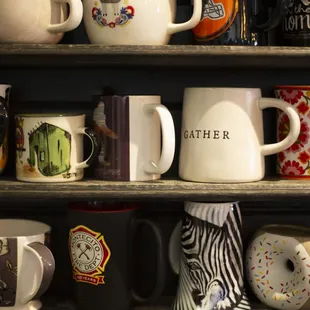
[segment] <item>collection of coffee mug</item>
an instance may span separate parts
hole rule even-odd
[[[310,45],[309,0],[276,0],[270,14],[270,1],[226,0],[193,0],[193,13],[189,21],[175,24],[176,0],[143,1],[139,0],[35,0],[19,1],[17,9],[10,0],[0,0],[0,43],[59,43],[65,33],[78,27],[83,19],[90,42],[94,44],[115,45],[167,45],[172,34],[191,29],[196,44],[266,45],[265,33],[281,25],[282,45]],[[310,309],[310,263],[309,230],[303,227],[276,225],[262,227],[254,236],[245,254],[245,267],[243,263],[242,224],[238,202],[220,203],[185,202],[183,221],[176,226],[171,235],[168,252],[171,266],[180,279],[175,299],[171,306],[173,310],[251,309],[245,288],[245,277],[254,293],[261,302],[275,309]],[[181,141],[179,164],[179,176],[186,181],[218,183],[234,183],[260,181],[265,175],[264,156],[277,153],[277,172],[285,178],[310,178],[310,86],[287,86],[275,87],[275,98],[262,98],[260,88],[185,88],[184,94]],[[93,164],[96,178],[109,181],[145,181],[158,179],[171,167],[175,152],[175,132],[173,119],[169,111],[161,102],[161,96],[101,96],[93,113],[92,127],[85,127],[85,115],[73,114],[15,114],[16,164],[16,179],[27,182],[68,182],[81,180],[87,167]],[[68,213],[69,231],[68,251],[70,255],[78,309],[84,310],[95,309],[128,310],[132,300],[142,303],[159,298],[165,286],[164,250],[161,230],[152,220],[137,218],[138,205],[121,203],[112,205],[94,202],[70,204]],[[0,308],[7,307],[18,310],[38,310],[42,306],[40,298],[49,287],[54,275],[55,261],[49,247],[51,227],[41,222],[2,219],[0,223]],[[140,225],[147,225],[153,230],[157,251],[157,277],[153,293],[147,299],[132,290],[133,235]],[[10,85],[0,85],[0,174],[5,168],[9,154],[8,141],[13,136],[9,131],[9,105]],[[264,145],[262,109],[277,108],[277,143]],[[92,147],[91,154],[84,160],[83,134],[90,139]]]
[[[251,88],[185,88],[184,95],[182,125],[181,134],[181,145],[179,163],[179,175],[181,179],[188,181],[212,183],[235,183],[259,181],[265,177],[264,156],[277,153],[277,170],[280,175],[287,178],[308,178],[310,174],[310,86],[278,86],[275,90],[275,98],[262,98],[261,89]],[[175,153],[175,132],[173,119],[168,109],[161,103],[161,96],[100,96],[93,112],[92,128],[85,127],[85,115],[65,114],[15,114],[16,162],[16,176],[18,180],[29,182],[69,182],[82,179],[86,168],[94,164],[95,178],[110,181],[143,181],[159,179],[171,166]],[[8,141],[13,135],[8,133],[10,85],[0,85],[0,173],[4,169],[9,155]],[[277,143],[265,145],[263,139],[263,108],[277,108]],[[84,160],[83,134],[91,140],[92,150],[88,158]]]
[[[244,255],[243,251],[242,224],[239,202],[213,203],[202,203],[186,201],[184,205],[184,217],[171,232],[167,250],[160,226],[151,220],[136,215],[140,205],[132,203],[114,203],[92,202],[70,203],[68,210],[68,248],[72,269],[72,282],[75,288],[75,301],[77,308],[82,310],[97,309],[129,310],[133,301],[140,304],[157,301],[166,286],[166,262],[164,253],[168,250],[168,256],[171,269],[179,276],[178,285],[171,310],[252,309],[247,295],[246,280],[256,297],[264,304],[276,309],[310,309],[310,265],[309,228],[300,226],[274,225],[263,226],[253,235]],[[40,298],[48,289],[53,278],[55,269],[55,261],[50,248],[51,227],[43,223],[30,220],[8,219],[0,219],[0,282],[1,292],[0,307],[10,307],[17,310],[39,310],[42,305]],[[147,297],[140,296],[133,288],[134,271],[132,263],[135,259],[134,242],[137,230],[142,225],[147,225],[152,230],[156,249],[156,266],[147,266],[156,269],[156,277],[153,292]]]
[[[187,21],[182,23],[174,23],[177,6],[177,0],[155,0],[151,1],[129,0],[29,0],[20,4],[19,11],[24,14],[16,14],[16,9],[9,0],[2,0],[0,8],[0,43],[47,43],[54,44],[60,42],[64,34],[77,28],[83,20],[90,43],[94,44],[115,45],[163,45],[168,44],[172,34],[192,29],[195,44],[230,45],[273,45],[266,36],[272,29],[279,29],[277,36],[280,40],[276,45],[309,45],[310,23],[309,0],[276,0],[272,1],[264,0],[259,1],[237,0],[192,0],[193,9],[191,18]]]

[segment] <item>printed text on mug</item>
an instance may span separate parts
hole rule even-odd
[[[216,139],[214,140],[220,139],[224,140],[226,139],[230,139],[228,131],[214,130],[185,130],[183,136],[186,139]]]

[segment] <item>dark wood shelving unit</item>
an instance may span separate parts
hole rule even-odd
[[[308,78],[305,73],[310,67],[310,47],[285,47],[217,46],[176,45],[158,46],[110,46],[79,44],[38,45],[0,44],[0,66],[2,73],[0,79],[13,85],[17,100],[11,104],[15,111],[36,102],[42,102],[43,109],[52,107],[55,101],[55,107],[64,107],[56,100],[67,101],[67,109],[84,109],[91,113],[92,108],[87,101],[93,94],[101,91],[103,86],[115,86],[119,94],[132,92],[138,94],[147,94],[154,90],[164,98],[173,112],[177,125],[181,124],[181,93],[186,85],[249,87],[261,87],[265,93],[269,94],[274,85],[281,83],[294,84],[292,83],[306,84]],[[245,215],[246,238],[264,223],[270,220],[276,222],[280,214],[280,222],[291,221],[298,224],[307,222],[307,217],[296,212],[292,201],[307,215],[310,192],[310,181],[267,177],[259,182],[227,184],[197,183],[183,181],[177,178],[177,169],[173,168],[172,178],[145,182],[112,182],[85,178],[79,182],[57,183],[29,183],[17,181],[14,176],[14,168],[10,168],[9,177],[0,176],[0,206],[17,216],[32,215],[38,210],[37,219],[49,222],[52,227],[56,227],[54,231],[56,238],[55,246],[59,260],[58,277],[55,291],[65,291],[70,286],[71,274],[67,274],[66,283],[59,287],[64,278],[63,274],[71,267],[62,259],[67,253],[67,245],[62,242],[67,236],[67,231],[64,227],[64,213],[59,212],[51,217],[52,208],[45,208],[45,201],[54,206],[68,201],[113,200],[143,201],[146,205],[152,201],[176,201],[181,207],[184,200],[208,201],[233,201],[238,200],[253,203],[254,208]],[[59,301],[52,291],[51,302],[44,303],[42,310],[76,310],[72,301]],[[140,310],[168,310],[170,302],[164,302],[165,306],[150,306],[134,308]],[[158,217],[162,219],[166,209],[156,202]],[[251,309],[266,310],[264,305],[254,302]],[[167,293],[170,297],[175,294],[171,275],[169,275],[171,289]],[[27,213],[27,204],[35,206],[33,213]],[[178,220],[174,213],[168,220]],[[173,227],[172,222],[167,231],[167,237]],[[275,207],[270,208],[268,201],[273,201]],[[268,167],[276,167],[270,161]],[[274,121],[272,114],[268,120]]]
[[[187,200],[185,199],[198,200],[222,201],[231,200],[267,200],[290,199],[309,199],[310,193],[310,181],[298,180],[288,180],[280,179],[275,177],[266,179],[258,182],[229,184],[197,183],[178,180],[167,180],[163,179],[159,180],[143,182],[118,182],[87,179],[75,182],[59,183],[32,183],[20,182],[13,179],[0,179],[0,199],[6,200],[25,199],[45,200],[49,199],[58,200],[85,200],[108,199],[136,200],[138,199],[151,200],[155,199],[162,200]]]
[[[0,67],[56,67],[99,67],[103,66],[122,67],[144,67],[148,66],[152,67],[157,66],[164,67],[199,68],[203,67],[214,68],[245,68],[249,67],[258,68],[298,68],[303,69],[310,68],[310,47],[276,47],[270,46],[266,47],[244,46],[208,46],[186,45],[144,46],[127,46],[81,45],[66,45],[30,44],[26,45],[22,44],[2,44],[0,47]]]

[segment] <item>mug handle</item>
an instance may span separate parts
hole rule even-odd
[[[149,297],[145,298],[138,295],[138,293],[133,290],[132,297],[136,302],[140,303],[144,303],[154,301],[158,299],[161,295],[165,287],[166,280],[165,267],[164,252],[163,247],[164,249],[163,243],[164,245],[162,234],[160,228],[153,222],[149,220],[145,219],[138,219],[134,221],[136,230],[140,225],[148,225],[152,230],[154,234],[157,248],[157,279],[153,293]]]
[[[2,134],[1,136],[0,134],[0,147],[5,145],[4,144],[6,139],[7,134],[8,136],[9,118],[8,113],[7,100],[1,96],[0,97],[0,119],[4,126],[4,130]]]
[[[182,221],[179,221],[176,225],[172,232],[169,240],[168,251],[168,256],[170,265],[173,271],[176,275],[179,275],[180,271],[180,262],[182,250],[181,238],[182,236]]]
[[[277,108],[285,112],[288,116],[290,123],[290,131],[285,139],[277,143],[265,145],[261,146],[261,152],[263,156],[274,154],[283,151],[293,145],[297,139],[300,133],[300,119],[298,114],[292,106],[282,100],[271,98],[261,98],[259,101],[259,105],[260,109],[271,108]]]
[[[277,0],[276,6],[271,16],[267,22],[261,25],[258,25],[255,20],[255,16],[252,17],[252,21],[251,23],[252,28],[256,31],[268,31],[278,26],[286,14],[286,13],[291,2],[291,0]]]
[[[172,116],[168,109],[164,105],[158,104],[150,104],[145,106],[145,112],[152,114],[156,111],[158,114],[160,119],[162,130],[162,150],[161,157],[158,163],[151,161],[144,165],[144,171],[149,174],[162,174],[166,172],[170,167],[173,161],[175,150],[175,137],[174,124]]]
[[[170,35],[178,32],[185,31],[193,28],[197,26],[201,19],[202,11],[202,0],[193,0],[193,4],[194,8],[193,9],[193,13],[191,19],[186,22],[177,24],[170,22],[168,25],[168,34],[170,34]]]
[[[48,31],[52,33],[61,33],[70,31],[78,27],[80,24],[82,20],[83,14],[83,6],[81,0],[51,0],[56,3],[61,4],[68,3],[70,7],[70,12],[68,17],[67,20],[61,23],[57,24],[49,25],[47,28]]]
[[[39,272],[37,277],[32,277],[35,279],[35,283],[34,287],[32,291],[26,294],[26,296],[22,297],[22,303],[28,303],[29,301],[37,299],[44,294],[49,287],[54,275],[55,267],[55,261],[53,255],[49,249],[43,244],[38,242],[34,242],[29,244],[25,245],[25,249],[32,258],[33,261],[38,262],[39,266]],[[28,288],[32,287],[28,284]]]
[[[76,133],[81,134],[85,134],[91,140],[92,144],[92,151],[89,157],[85,161],[78,163],[77,163],[76,167],[77,169],[81,169],[88,168],[92,163],[98,155],[100,151],[100,148],[98,140],[93,130],[89,128],[78,128],[76,131]]]

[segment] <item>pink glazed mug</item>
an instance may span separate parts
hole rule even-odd
[[[276,97],[281,99],[289,103],[294,107],[300,118],[301,125],[300,126],[300,133],[298,138],[293,145],[284,151],[277,154],[277,171],[282,177],[298,179],[302,178],[306,179],[310,179],[310,86],[302,86],[286,85],[284,86],[276,86],[275,93]],[[277,139],[279,141],[286,137],[290,128],[289,121],[286,115],[282,111],[278,110],[277,117]]]

